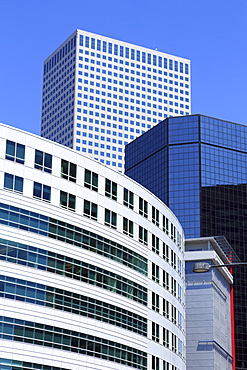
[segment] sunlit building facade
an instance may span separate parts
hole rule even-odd
[[[124,149],[125,145],[167,117],[191,114],[191,81],[190,60],[110,38],[77,29],[73,34],[44,61],[42,109],[41,136],[60,143],[92,157],[122,172],[124,168]]]
[[[0,264],[1,268],[0,283],[0,369],[9,369],[77,370],[89,368],[93,370],[113,369],[168,370],[185,370],[185,322],[184,239],[182,227],[172,212],[154,195],[131,179],[92,159],[64,146],[5,125],[0,124],[0,227],[1,231],[0,248]]]

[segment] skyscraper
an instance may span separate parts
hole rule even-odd
[[[220,235],[224,235],[242,261],[247,261],[247,250],[246,246],[247,230],[246,226],[247,218],[247,126],[199,115],[191,115],[193,116],[168,118],[131,143],[126,147],[126,174],[150,190],[170,207],[179,219],[184,228],[186,238],[204,237]],[[247,344],[246,340],[247,324],[246,312],[247,302],[247,274],[245,268],[234,270],[236,347],[237,369],[247,369]]]
[[[0,268],[0,369],[80,370],[85,369],[98,370],[123,369],[156,370],[160,369],[185,370],[185,350],[184,239],[182,227],[172,212],[155,196],[131,179],[87,156],[79,155],[75,151],[53,142],[0,123]]]
[[[191,113],[190,64],[189,60],[95,34],[80,30],[76,30],[70,37],[47,58],[44,63],[42,109],[41,136],[52,140],[89,155],[103,163],[111,166],[119,171],[124,171],[124,149],[125,145],[167,117],[179,115],[187,115]]]

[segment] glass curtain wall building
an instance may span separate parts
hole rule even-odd
[[[152,370],[185,370],[185,310],[184,239],[182,227],[173,213],[154,195],[139,184],[109,167],[64,146],[8,126],[0,124],[0,326],[0,369],[9,370],[19,369],[66,370],[90,369],[95,370],[125,370],[129,369]]]
[[[247,261],[247,250],[246,246],[247,230],[246,226],[247,218],[247,127],[242,125],[200,115],[194,115],[187,117],[180,117],[168,118],[133,142],[126,147],[126,174],[137,181],[150,190],[171,208],[183,225],[186,238],[190,238],[219,235],[225,236],[242,261]],[[247,344],[246,340],[247,324],[246,310],[247,304],[247,276],[246,269],[240,267],[234,274],[235,298],[236,356],[238,369],[247,369]]]
[[[131,141],[161,121],[166,117],[191,114],[190,60],[84,31],[77,30],[44,61],[42,107],[41,136],[57,142],[84,153],[122,172],[124,168],[124,146]]]

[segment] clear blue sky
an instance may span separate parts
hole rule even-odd
[[[42,77],[43,62],[74,30],[78,28],[110,37],[191,59],[192,63],[192,113],[199,113],[244,124],[247,124],[246,106],[247,65],[247,0],[228,1],[217,0],[27,0],[0,0],[0,121],[38,134],[40,129]]]

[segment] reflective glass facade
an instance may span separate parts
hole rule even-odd
[[[126,174],[140,183],[151,191],[167,204],[179,219],[183,226],[186,238],[205,236],[224,235],[233,247],[242,261],[247,261],[246,237],[247,205],[247,126],[199,115],[192,116],[168,118],[133,142],[126,147]],[[238,267],[235,271],[234,281],[235,289],[235,319],[237,368],[247,369],[247,345],[246,338],[247,322],[246,318],[247,294],[246,282],[247,276],[246,270]]]

